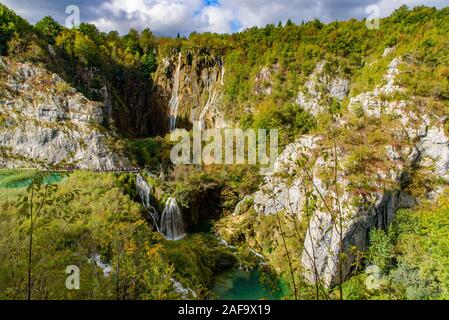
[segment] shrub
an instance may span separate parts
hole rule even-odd
[[[392,265],[392,260],[394,256],[393,245],[390,238],[385,231],[376,229],[370,230],[370,245],[369,249],[367,253],[367,259],[370,264],[378,266],[383,272],[388,272]]]

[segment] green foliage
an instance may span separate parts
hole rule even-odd
[[[146,74],[150,74],[156,71],[157,67],[157,60],[155,55],[153,51],[149,51],[149,52],[144,54],[142,57],[142,59],[143,69]]]
[[[25,20],[18,16],[11,10],[2,4],[0,4],[0,56],[8,54],[8,44],[11,40],[15,39],[19,42],[28,40],[30,31],[32,27]]]
[[[220,56],[226,68],[223,98],[226,119],[239,121],[244,128],[281,129],[281,146],[312,130],[328,130],[334,116],[344,112],[347,102],[324,98],[329,112],[315,119],[294,103],[298,92],[320,61],[326,60],[325,75],[337,74],[351,80],[353,95],[370,90],[384,83],[384,75],[394,55],[406,59],[397,81],[408,90],[403,94],[420,97],[419,104],[424,106],[429,114],[445,115],[449,96],[449,9],[418,7],[409,10],[405,5],[381,21],[381,30],[367,30],[364,21],[354,20],[324,24],[317,20],[297,25],[290,20],[285,25],[256,27],[230,35],[192,33],[188,38],[157,38],[148,28],[140,33],[133,29],[122,37],[116,32],[102,33],[94,25],[83,24],[77,29],[68,30],[60,26],[50,17],[45,18],[34,27],[0,4],[0,55],[14,55],[17,59],[41,61],[93,99],[101,99],[100,90],[105,85],[116,102],[114,106],[119,121],[130,116],[126,105],[151,92],[151,78],[161,60],[180,51],[202,55],[207,66],[209,56]],[[134,200],[133,177],[126,175],[96,175],[78,172],[56,187],[31,172],[8,172],[0,176],[0,188],[4,188],[0,202],[0,266],[0,298],[24,298],[26,289],[26,218],[30,208],[36,209],[24,189],[34,180],[40,188],[28,190],[37,192],[44,213],[34,241],[40,250],[32,255],[32,267],[35,278],[33,298],[85,298],[148,299],[175,298],[170,283],[171,276],[207,295],[206,288],[214,273],[229,256],[211,239],[192,237],[180,243],[166,243],[152,230]],[[360,274],[345,283],[345,298],[449,299],[448,205],[446,196],[436,205],[425,205],[415,210],[401,210],[388,231],[373,230],[370,234],[370,248],[366,254],[367,264],[375,264],[382,269],[384,286],[375,292],[370,292],[363,286],[365,274]],[[214,211],[231,212],[239,200],[255,191],[261,181],[254,169],[243,166],[228,168],[179,168],[168,173],[169,178],[158,181],[165,194],[158,199],[163,203],[167,195],[175,195],[188,214],[189,224]],[[305,227],[289,215],[259,217],[250,209],[241,216],[224,218],[229,224],[217,227],[228,240],[238,243],[246,242],[270,257],[270,263],[284,277],[289,267],[286,256],[294,251],[293,268],[297,283],[304,285],[305,292],[314,291],[300,278],[301,266],[297,253],[301,252]],[[379,123],[360,112],[342,132],[337,145],[343,150],[350,150],[345,169],[350,181],[347,190],[362,195],[375,189],[372,170],[385,169],[385,144],[392,142],[393,120],[379,130]],[[159,137],[128,142],[126,149],[135,164],[153,170],[169,167],[170,142]],[[67,292],[64,287],[64,266],[78,264],[86,273],[81,292]],[[426,195],[434,184],[424,171],[412,178],[420,186],[408,185],[412,195]],[[116,277],[107,278],[87,259],[97,252],[114,267]],[[263,68],[270,69],[270,79],[258,84],[272,93],[260,94],[254,80]],[[395,53],[381,58],[386,47],[395,47]],[[42,193],[44,186],[51,186],[48,202]],[[84,190],[82,196],[66,196],[78,189]],[[203,208],[200,203],[213,203],[217,208]],[[48,54],[48,44],[54,45],[56,54]],[[67,220],[55,216],[62,213]]]
[[[175,267],[175,269],[185,287],[189,287],[207,296],[208,294],[208,288],[210,288],[216,274],[221,271],[234,266],[236,258],[230,252],[227,248],[221,245],[213,235],[207,235],[195,234],[177,242],[168,242],[164,243],[164,247],[167,252],[167,258]]]
[[[78,32],[75,36],[73,47],[73,52],[75,57],[84,64],[88,66],[95,65],[98,61],[98,54],[97,47],[94,41],[86,35]]]
[[[369,233],[370,239],[370,245],[369,249],[367,253],[367,259],[370,265],[371,264],[379,267],[381,271],[386,272],[389,270],[392,264],[392,259],[394,255],[393,245],[390,238],[383,230],[374,229]]]
[[[254,27],[239,33],[227,35],[192,33],[187,40],[180,37],[176,39],[157,37],[148,29],[139,32],[132,28],[127,35],[121,36],[116,32],[102,33],[94,25],[82,23],[78,29],[68,30],[59,26],[49,17],[44,18],[34,29],[26,24],[10,10],[2,6],[1,52],[6,52],[9,43],[13,48],[29,47],[27,39],[34,33],[46,35],[39,44],[47,51],[46,43],[56,43],[57,51],[56,63],[48,59],[43,59],[69,82],[92,99],[102,99],[98,93],[101,86],[106,84],[117,97],[114,108],[126,110],[126,104],[134,102],[134,94],[129,94],[129,88],[146,88],[141,92],[150,92],[149,80],[161,60],[180,51],[198,55],[222,57],[226,68],[226,73],[223,91],[223,106],[226,118],[250,126],[281,129],[282,141],[289,142],[314,127],[313,119],[292,104],[299,90],[320,61],[327,60],[326,73],[341,75],[351,80],[352,95],[364,92],[382,84],[391,56],[380,58],[386,46],[397,48],[394,55],[407,57],[410,68],[400,76],[410,93],[445,101],[449,95],[447,62],[449,44],[447,38],[449,14],[447,9],[438,10],[425,7],[408,8],[403,6],[381,22],[382,30],[368,30],[364,21],[354,20],[324,24],[317,20],[297,25],[290,21],[284,26],[268,25],[262,28]],[[268,96],[261,95],[254,90],[254,80],[264,66],[271,70],[271,79],[264,84],[271,86],[272,94]],[[344,111],[346,102],[340,104],[330,99],[327,103],[332,114]],[[95,77],[88,77],[85,69],[96,67]]]
[[[161,240],[160,236],[153,232],[140,213],[141,207],[122,192],[117,186],[117,180],[110,174],[95,174],[76,171],[56,187],[43,181],[42,176],[34,178],[35,183],[28,187],[30,192],[34,190],[36,201],[33,206],[28,205],[31,199],[25,188],[15,189],[1,189],[2,195],[0,199],[0,231],[2,235],[0,239],[0,299],[25,299],[27,290],[28,241],[26,237],[30,224],[26,222],[30,215],[26,214],[33,207],[36,214],[41,206],[39,219],[35,220],[33,241],[32,262],[32,299],[167,299],[179,297],[173,291],[170,279],[174,270],[164,257],[164,252],[158,244]],[[70,291],[65,288],[65,268],[70,265],[77,265],[81,271],[81,290]],[[110,277],[104,277],[102,271],[90,259],[94,253],[101,254],[102,261],[111,264],[114,271]],[[74,194],[74,190],[83,190],[78,195]],[[22,200],[18,207],[17,196]],[[48,194],[44,197],[46,187]]]
[[[304,111],[298,106],[291,103],[287,103],[280,107],[280,108],[270,101],[268,101],[261,104],[258,111],[254,117],[252,127],[256,128],[265,129],[269,128],[274,129],[279,129],[281,134],[283,135],[280,139],[281,145],[285,146],[288,142],[293,140],[298,136],[308,132],[316,126],[315,118],[308,113]]]
[[[141,167],[145,166],[152,170],[158,170],[162,167],[162,168],[166,168],[171,162],[170,157],[170,151],[173,144],[166,138],[157,137],[153,138],[129,140],[127,142],[125,151],[129,154],[130,158],[134,161],[136,166],[140,166]]]
[[[35,25],[35,28],[44,36],[48,38],[48,42],[52,44],[54,44],[56,38],[62,30],[62,26],[57,23],[52,17],[48,16],[46,16]]]
[[[392,37],[388,38],[385,44],[386,47],[390,48],[394,47],[397,43],[398,40],[397,39],[395,36],[390,36]]]
[[[344,284],[343,288],[344,296],[344,300],[365,300],[369,298],[369,293],[368,291],[365,283],[366,279],[366,275],[362,274],[361,275],[357,275],[352,277],[347,281]]]
[[[369,264],[375,264],[383,270],[382,281],[383,285],[379,290],[369,291],[360,283],[365,275],[358,275],[347,281],[345,285],[347,297],[355,299],[408,299],[412,300],[443,299],[448,299],[449,287],[449,245],[449,199],[446,192],[440,197],[436,203],[424,203],[414,210],[401,210],[397,213],[391,226],[387,232],[381,231],[371,231],[370,236],[370,246],[366,254]]]

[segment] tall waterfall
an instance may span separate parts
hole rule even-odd
[[[180,85],[179,80],[181,66],[182,54],[183,53],[179,52],[177,69],[176,70],[174,77],[173,87],[172,90],[172,95],[169,104],[170,113],[169,128],[170,132],[175,130],[176,128],[177,120],[179,105],[179,89]]]
[[[138,194],[145,209],[147,210],[151,217],[158,232],[160,232],[158,223],[159,221],[159,214],[156,209],[155,209],[151,203],[152,186],[148,184],[146,180],[139,174],[138,174],[136,178],[136,189]]]
[[[160,228],[160,232],[165,236],[167,240],[177,240],[181,239],[186,235],[184,223],[180,209],[175,198],[169,198],[166,203],[166,205],[161,218]]]

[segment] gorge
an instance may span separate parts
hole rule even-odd
[[[0,37],[0,207],[5,212],[0,229],[2,250],[18,267],[22,266],[16,247],[26,247],[18,217],[26,217],[16,203],[28,199],[29,185],[55,190],[51,201],[44,202],[48,232],[36,237],[44,253],[61,263],[73,260],[88,270],[89,287],[76,297],[91,297],[159,299],[206,299],[220,297],[287,299],[381,299],[391,294],[398,299],[427,299],[446,298],[449,291],[446,242],[449,175],[449,76],[448,9],[402,7],[382,20],[382,30],[369,30],[361,20],[338,21],[326,24],[316,20],[301,24],[269,25],[227,35],[193,33],[188,37],[168,38],[155,36],[149,30],[123,35],[100,32],[94,25],[82,24],[78,29],[67,29],[50,19],[33,26],[0,4],[0,27],[10,31]],[[261,164],[250,163],[249,154],[238,165],[194,162],[173,163],[171,133],[183,128],[189,141],[195,130],[216,129],[218,133],[228,129],[278,130],[280,152],[271,175],[260,175]],[[44,274],[46,261],[35,258],[43,288],[57,280]],[[55,184],[39,178],[39,173],[64,172],[68,177]],[[6,288],[22,287],[8,271],[6,264],[0,264]],[[110,280],[97,277],[96,265],[80,259],[87,256],[98,265],[109,266]],[[374,268],[381,286],[366,286],[367,272]],[[258,150],[257,159],[268,158],[267,150]],[[232,150],[239,147],[232,137]],[[242,149],[248,149],[249,141],[244,141]],[[68,295],[58,288],[57,294]]]

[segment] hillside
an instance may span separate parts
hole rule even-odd
[[[119,206],[124,232],[113,236],[123,240],[123,234],[139,228],[136,243],[150,237],[145,258],[130,242],[130,267],[125,278],[145,267],[152,256],[160,260],[142,286],[128,291],[136,298],[170,298],[174,292],[169,283],[160,288],[161,297],[152,295],[151,287],[159,269],[188,288],[188,298],[207,298],[216,273],[232,266],[254,268],[262,256],[267,275],[281,279],[289,288],[288,299],[384,299],[388,293],[395,299],[447,299],[449,289],[446,244],[449,168],[449,10],[420,7],[411,10],[404,6],[382,21],[379,30],[366,29],[365,21],[351,20],[323,24],[318,19],[303,24],[269,25],[229,35],[192,33],[188,38],[158,38],[148,29],[141,32],[132,29],[127,35],[100,32],[94,25],[82,24],[77,29],[67,29],[48,17],[33,26],[0,4],[0,151],[2,168],[42,168],[50,166],[105,171],[127,168],[145,168],[152,172],[142,173],[148,186],[148,202],[138,206],[139,191],[134,190],[136,176],[117,174],[103,178],[93,173],[75,172],[68,182],[83,186],[92,179],[101,194],[114,184],[119,203],[108,204],[108,198],[101,198],[101,206],[89,207],[81,198],[75,207],[86,213],[87,233],[95,238],[96,228],[90,225],[96,218]],[[257,166],[174,166],[169,159],[171,143],[167,134],[177,127],[191,130],[195,120],[206,128],[279,129],[281,151],[272,176],[257,176]],[[190,235],[177,244],[161,239],[147,211],[166,212],[171,199],[176,199]],[[86,255],[93,247],[114,263],[118,254],[114,243],[102,243],[99,247],[90,239],[75,249]],[[14,192],[0,201],[5,213],[4,233],[12,236],[17,227],[11,214]],[[213,222],[206,241],[195,231],[204,219]],[[210,246],[211,261],[206,261],[201,251]],[[98,228],[110,228],[108,217]],[[73,237],[81,236],[81,225],[77,227]],[[414,251],[422,253],[422,257],[413,260]],[[372,286],[365,285],[368,277],[376,283]],[[99,297],[113,297],[102,292]]]

